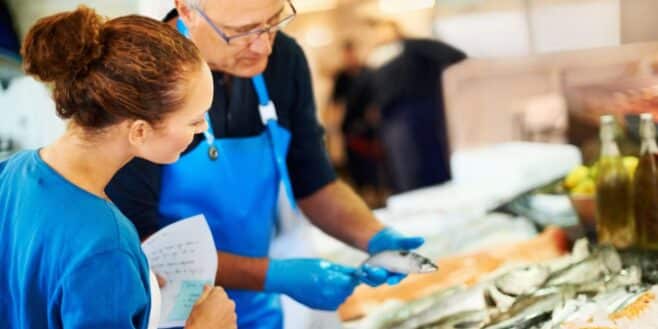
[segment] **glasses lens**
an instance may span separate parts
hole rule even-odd
[[[267,27],[263,28],[259,28],[243,33],[228,37],[231,44],[240,45],[245,45],[250,43],[257,39],[261,34],[266,33],[273,33],[283,29],[291,22],[292,22],[296,15],[295,11],[290,2],[286,1],[286,5],[279,15],[278,15],[271,20],[273,22],[268,22]]]

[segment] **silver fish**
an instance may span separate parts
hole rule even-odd
[[[549,320],[553,310],[575,295],[568,287],[561,287],[557,288],[551,288],[537,291],[531,296],[520,296],[507,312],[491,314],[490,320],[485,323],[485,329],[530,328],[541,325]]]
[[[417,329],[479,329],[482,323],[486,320],[487,314],[486,310],[472,310],[470,311],[463,311],[446,317],[436,322],[419,327]]]
[[[429,273],[438,270],[438,266],[425,257],[414,252],[406,251],[385,251],[376,254],[365,260],[361,265],[366,265],[383,268],[391,272],[402,274],[421,273]]]
[[[566,284],[582,284],[605,279],[609,275],[617,273],[622,270],[622,262],[620,256],[614,248],[608,246],[604,246],[597,249],[590,255],[581,261],[571,264],[565,268],[551,274],[546,283],[546,286],[558,286]]]
[[[424,298],[413,301],[397,309],[392,311],[383,319],[382,324],[379,328],[386,329],[414,329],[424,323],[424,315],[429,311],[430,313],[434,309],[443,310],[439,308],[445,301],[454,299],[461,300],[461,296],[467,288],[460,286],[455,286],[438,292]]]
[[[503,293],[508,295],[515,296],[530,294],[540,288],[550,276],[550,269],[546,266],[538,264],[534,265],[529,265],[516,268],[498,277],[494,282],[495,287]]]

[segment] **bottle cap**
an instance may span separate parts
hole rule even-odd
[[[615,139],[615,118],[611,115],[604,115],[600,117],[600,131],[599,135],[602,141],[610,141]]]
[[[653,119],[653,115],[650,113],[642,113],[640,116],[640,123],[639,132],[641,137],[646,138],[655,138],[655,134],[656,134],[655,130],[656,128]]]

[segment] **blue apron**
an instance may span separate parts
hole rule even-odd
[[[259,258],[268,256],[270,243],[273,236],[277,210],[277,202],[280,186],[285,190],[292,207],[296,209],[286,164],[286,157],[291,137],[289,131],[279,125],[273,104],[269,99],[263,78],[260,74],[251,80],[259,98],[259,111],[265,129],[260,135],[243,138],[227,138],[215,139],[210,118],[206,115],[209,128],[204,134],[206,139],[176,162],[163,168],[159,206],[160,227],[165,226],[177,220],[198,214],[204,214],[211,229],[217,250],[242,256]],[[282,328],[282,315],[279,296],[275,294],[242,290],[227,290],[229,297],[235,301],[239,328]]]

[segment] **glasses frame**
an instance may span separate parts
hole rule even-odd
[[[247,42],[246,43],[247,45],[254,41],[262,34],[275,32],[281,30],[291,22],[293,21],[297,14],[296,9],[290,0],[286,0],[287,5],[291,7],[292,13],[277,22],[273,24],[267,24],[266,22],[264,27],[257,28],[246,32],[235,34],[230,36],[219,28],[202,9],[197,6],[191,6],[206,22],[227,44],[231,45],[231,41],[248,37],[255,37]]]

